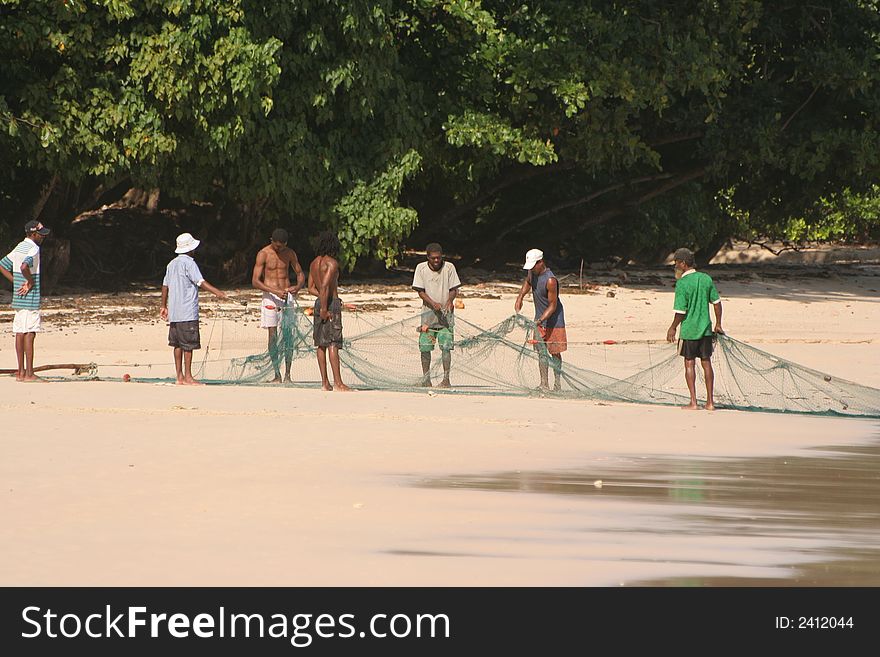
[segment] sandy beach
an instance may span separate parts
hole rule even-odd
[[[703,584],[878,585],[880,581],[877,463],[880,421],[732,411],[686,412],[676,408],[557,399],[370,391],[328,394],[307,386],[176,386],[111,380],[20,384],[0,376],[2,513],[0,582],[6,585],[509,586],[558,585],[590,586]],[[710,269],[723,299],[727,334],[797,363],[872,387],[879,387],[880,264],[865,263],[801,267],[720,264]],[[174,373],[155,290],[118,294],[63,295],[46,299],[43,334],[37,337],[37,363],[95,363],[100,377],[115,379],[147,362],[154,377]],[[638,275],[590,270],[586,286],[577,274],[565,279],[562,293],[572,353],[605,341],[661,341],[672,316],[672,271],[659,269]],[[344,284],[343,300],[370,310],[346,315],[346,335],[414,315],[420,303],[407,285]],[[471,283],[464,274],[460,317],[479,326],[491,326],[513,313],[515,278]],[[202,296],[202,335],[234,330],[262,348],[266,333],[258,327],[258,309]],[[9,306],[3,305],[0,367],[15,366]],[[845,517],[855,498],[864,512]],[[254,290],[229,290],[253,302]]]

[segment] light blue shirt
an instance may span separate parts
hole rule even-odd
[[[199,316],[199,286],[205,280],[193,258],[186,254],[180,254],[168,264],[163,284],[168,287],[168,322],[180,322],[198,320]]]

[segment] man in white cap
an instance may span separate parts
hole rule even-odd
[[[562,362],[562,352],[567,349],[567,340],[563,305],[559,297],[558,281],[554,273],[546,265],[543,252],[538,249],[532,249],[527,252],[523,267],[528,273],[515,303],[515,312],[520,313],[525,295],[531,290],[535,308],[535,324],[542,340],[534,342],[539,358],[540,387],[545,390],[549,389],[548,378],[548,356],[554,360],[553,365],[555,379],[554,390],[559,391],[561,387],[560,381]]]
[[[12,328],[14,336],[18,367],[16,374],[16,381],[37,382],[44,380],[34,374],[34,344],[36,333],[41,331],[40,297],[40,246],[51,231],[36,219],[25,223],[25,239],[0,261],[0,273],[13,284],[12,308],[15,311]]]
[[[177,385],[200,385],[194,378],[191,369],[193,351],[200,348],[198,288],[204,288],[219,298],[226,299],[227,295],[210,284],[205,280],[191,254],[201,244],[189,232],[177,236],[175,253],[179,255],[168,264],[162,286],[161,307],[160,315],[162,319],[169,322],[169,346],[173,347]]]

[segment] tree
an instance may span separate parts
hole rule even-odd
[[[482,23],[463,36],[448,30],[443,22],[422,25],[421,38],[434,44],[407,57],[423,66],[444,62],[424,84],[433,85],[446,142],[425,160],[430,162],[417,205],[424,225],[469,237],[471,243],[484,244],[484,239],[534,241],[537,232],[546,245],[588,252],[608,231],[609,223],[622,225],[633,238],[617,247],[625,251],[639,241],[646,223],[661,217],[665,197],[695,198],[679,205],[704,212],[691,221],[709,232],[694,236],[692,246],[701,247],[731,233],[738,224],[715,200],[722,191],[733,190],[733,205],[770,225],[808,214],[819,198],[845,189],[864,190],[877,179],[880,88],[876,66],[880,20],[877,3],[838,1],[821,4],[731,0],[720,2],[558,2],[552,3],[484,2]],[[438,193],[451,201],[434,212]]]
[[[405,240],[429,237],[476,252],[504,253],[507,247],[540,239],[543,246],[578,254],[614,249],[618,254],[652,258],[673,240],[706,249],[729,235],[746,212],[753,224],[771,227],[809,216],[819,200],[866,192],[878,177],[880,14],[876,0],[830,0],[817,6],[791,1],[729,0],[659,3],[652,0],[560,0],[530,4],[511,0],[295,0],[279,4],[249,0],[0,0],[0,123],[0,151],[10,165],[0,172],[0,204],[49,208],[51,197],[66,219],[132,187],[162,190],[163,198],[213,203],[212,234],[223,236],[240,269],[270,223],[283,223],[301,243],[321,226],[337,229],[349,267],[365,256],[393,262]]]

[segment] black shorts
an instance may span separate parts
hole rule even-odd
[[[715,340],[714,333],[697,340],[681,340],[680,355],[689,360],[694,360],[698,358],[705,360],[710,359],[713,353]]]
[[[341,348],[343,341],[342,310],[342,304],[341,300],[337,298],[330,302],[328,310],[332,318],[325,321],[320,318],[320,299],[316,299],[314,307],[313,318],[313,338],[315,346],[324,348],[334,345]]]
[[[170,323],[168,341],[169,346],[176,348],[180,348],[185,351],[191,351],[200,349],[200,341],[199,320],[191,320],[193,321],[173,322]]]

